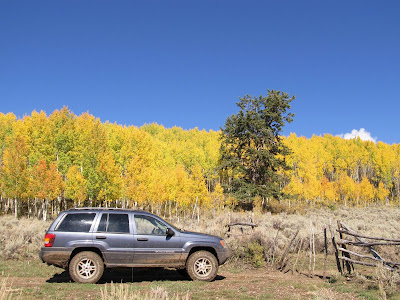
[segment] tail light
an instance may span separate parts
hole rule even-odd
[[[54,235],[56,234],[51,234],[47,233],[45,234],[44,243],[45,247],[52,247],[53,244],[56,236]]]

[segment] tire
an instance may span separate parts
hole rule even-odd
[[[104,270],[104,264],[102,259],[97,253],[90,251],[84,251],[75,255],[70,262],[69,267],[69,272],[71,277],[75,282],[82,283],[95,283],[99,281],[103,274]]]
[[[189,276],[193,280],[206,281],[210,281],[214,280],[217,274],[218,270],[218,262],[215,256],[211,253],[207,251],[198,251],[191,254],[188,259],[186,266],[186,270]]]

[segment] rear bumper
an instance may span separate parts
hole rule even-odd
[[[232,254],[232,251],[228,248],[217,249],[217,253],[219,264],[220,265],[224,264],[227,260]]]
[[[54,265],[62,268],[66,268],[68,265],[68,263],[71,253],[70,251],[66,251],[65,248],[50,248],[42,247],[40,252],[39,253],[39,257],[42,261],[42,262],[46,263],[50,265]]]

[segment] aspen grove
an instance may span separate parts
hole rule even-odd
[[[91,206],[106,206],[147,209],[159,214],[182,216],[191,215],[195,210],[214,211],[227,207],[234,208],[241,203],[231,195],[223,192],[223,185],[233,179],[219,169],[220,157],[220,132],[194,129],[186,130],[178,127],[168,128],[155,124],[144,125],[140,127],[119,125],[115,123],[103,122],[89,113],[76,115],[66,107],[49,114],[33,111],[31,115],[18,118],[12,113],[0,114],[0,174],[1,212],[33,216],[45,219],[68,207]],[[273,201],[286,205],[350,205],[365,206],[377,203],[398,205],[400,192],[400,145],[368,142],[358,139],[346,140],[331,135],[315,136],[309,139],[291,134],[281,139],[291,152],[286,158],[286,164],[292,168],[279,171],[280,188],[287,197],[279,199],[263,199],[264,210]]]

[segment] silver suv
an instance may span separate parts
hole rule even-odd
[[[187,275],[193,280],[211,281],[217,276],[218,266],[226,262],[231,252],[226,246],[223,239],[215,236],[181,230],[171,225],[157,216],[141,210],[118,209],[112,208],[80,208],[63,211],[56,219],[45,234],[44,243],[39,255],[42,261],[48,264],[68,269],[71,277],[74,281],[82,283],[95,283],[102,277],[104,268],[123,267],[175,267],[182,275]]]

